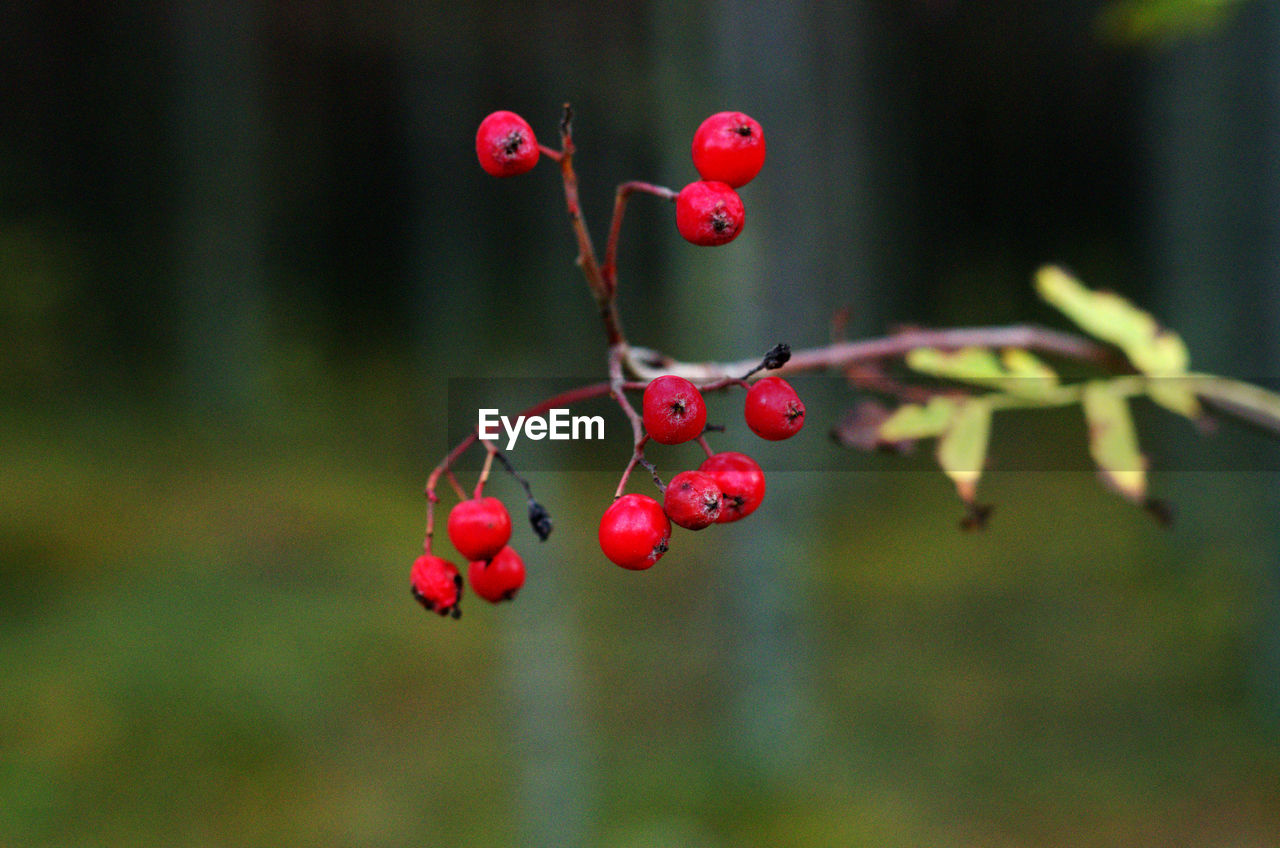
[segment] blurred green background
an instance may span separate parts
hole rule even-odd
[[[927,459],[842,454],[824,436],[855,398],[831,385],[809,399],[810,427],[789,445],[760,447],[731,430],[720,443],[797,470],[773,473],[764,507],[745,524],[679,537],[652,572],[624,574],[597,554],[594,528],[625,456],[592,472],[530,474],[558,529],[545,545],[516,528],[531,578],[516,603],[495,608],[469,598],[460,622],[427,617],[408,597],[408,568],[422,541],[422,480],[443,451],[448,377],[601,374],[603,340],[577,270],[553,167],[510,181],[489,180],[473,162],[474,126],[491,109],[517,109],[552,144],[561,102],[573,101],[585,211],[601,241],[615,183],[638,178],[679,186],[693,177],[687,141],[702,116],[732,107],[765,125],[771,159],[744,193],[749,225],[733,246],[698,251],[676,237],[667,205],[637,198],[622,239],[623,318],[634,340],[692,359],[750,357],[782,338],[799,347],[823,343],[834,312],[849,307],[851,335],[879,334],[898,324],[1061,323],[1029,290],[1034,267],[1055,260],[1144,304],[1188,339],[1197,368],[1268,382],[1280,371],[1280,6],[1271,2],[943,0],[821,2],[222,3],[35,2],[0,5],[0,598],[0,846],[127,846],[1276,846],[1280,832],[1280,475],[1274,444],[1226,423],[1212,439],[1154,410],[1139,410],[1156,493],[1179,509],[1168,531],[1102,489],[1087,469],[1080,423],[1070,412],[999,422],[983,497],[998,507],[988,531],[962,535],[952,488]],[[520,490],[501,478],[492,490],[518,508]]]

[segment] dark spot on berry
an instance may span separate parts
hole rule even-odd
[[[710,224],[713,230],[717,233],[723,233],[732,229],[732,221],[729,216],[721,211],[714,212],[710,219]]]
[[[503,141],[503,147],[504,153],[508,156],[516,156],[525,142],[521,131],[515,130],[510,133]]]
[[[793,421],[804,416],[804,409],[793,402],[788,404],[786,415],[789,421]]]
[[[753,131],[750,125],[742,124],[734,128],[734,132],[739,135],[744,137],[748,137],[752,135]]]

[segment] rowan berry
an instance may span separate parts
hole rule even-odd
[[[691,151],[694,165],[703,179],[723,182],[734,188],[744,185],[752,180],[760,171],[765,160],[766,149],[763,131],[759,123],[741,112],[718,112],[704,120],[694,134]]]
[[[698,181],[686,185],[679,193],[676,199],[676,220],[678,232],[688,241],[698,246],[717,246],[729,243],[741,232],[745,222],[745,210],[741,199],[732,187],[723,182],[713,181]]]
[[[789,383],[779,377],[765,377],[753,384],[747,393],[744,411],[746,423],[753,432],[765,439],[775,441],[787,439],[799,432],[804,423],[805,406]]]
[[[450,512],[447,523],[447,532],[450,540],[459,553],[469,561],[491,559],[506,545],[510,538],[512,530],[511,520],[507,510],[499,499],[491,497],[483,497],[460,502]]]
[[[671,525],[661,506],[651,497],[639,494],[626,494],[614,502],[603,514],[598,531],[599,543],[604,554],[612,562],[624,568],[635,570],[647,569],[659,560],[668,549]]]
[[[520,116],[510,111],[500,110],[487,115],[479,125],[476,137],[476,151],[481,167],[489,174],[496,177],[509,177],[525,173],[534,167],[539,160],[540,150],[535,136],[529,124]]]
[[[690,530],[700,530],[714,523],[719,517],[722,507],[722,492],[715,480],[708,474],[698,471],[683,471],[673,477],[667,487],[664,500],[664,511],[673,523]]]
[[[509,546],[505,546],[490,560],[470,561],[468,568],[468,581],[476,595],[492,603],[513,599],[518,591],[524,584],[526,572],[523,560],[515,550]]]
[[[411,588],[413,596],[428,610],[444,616],[450,615],[456,619],[460,616],[459,602],[462,592],[462,579],[457,568],[450,562],[440,557],[429,554],[423,554],[414,561],[411,571]]]
[[[642,400],[643,422],[646,431],[653,440],[663,445],[675,445],[691,440],[702,434],[705,427],[707,414],[705,402],[697,387],[687,379],[673,375],[664,375],[654,379],[646,386]]]
[[[701,463],[699,470],[713,478],[723,493],[722,507],[716,523],[729,523],[745,517],[757,509],[764,498],[766,486],[764,474],[759,465],[747,455],[736,452],[723,452],[712,455]]]

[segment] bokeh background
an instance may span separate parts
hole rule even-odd
[[[603,340],[578,273],[553,167],[510,181],[489,180],[473,162],[474,126],[491,109],[515,108],[552,144],[561,103],[573,101],[585,211],[600,240],[616,183],[639,178],[679,186],[693,177],[688,138],[707,113],[740,108],[764,123],[771,159],[745,193],[749,224],[733,246],[699,251],[678,239],[666,204],[634,201],[622,242],[623,317],[635,340],[691,359],[751,357],[782,338],[799,347],[825,342],[832,314],[847,308],[851,336],[881,334],[897,324],[1063,323],[1030,293],[1033,269],[1054,260],[1145,305],[1187,338],[1197,368],[1275,384],[1280,365],[1280,6],[1267,0],[855,0],[851,2],[275,2],[8,2],[0,15],[0,846],[1105,846],[1274,846],[1280,838],[1280,463],[1273,441],[1225,422],[1213,438],[1150,408],[1137,411],[1157,494],[1178,508],[1169,530],[1102,489],[1089,471],[1078,413],[1000,419],[982,497],[998,508],[986,532],[962,535],[952,487],[928,460],[843,453],[824,434],[856,397],[836,384],[814,384],[803,438],[763,448],[730,429],[721,446],[749,448],[776,467],[764,507],[745,524],[679,537],[652,572],[624,574],[597,554],[594,530],[626,453],[591,469],[529,474],[558,527],[545,545],[516,529],[531,577],[516,603],[494,609],[471,598],[460,622],[427,617],[408,597],[408,568],[422,541],[422,480],[444,449],[450,378],[599,375]],[[492,485],[519,512],[520,490],[505,477]]]

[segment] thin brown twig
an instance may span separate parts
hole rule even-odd
[[[615,195],[615,201],[602,271],[603,279],[610,292],[610,296],[616,298],[617,288],[617,257],[622,223],[628,199],[632,193],[644,193],[653,195],[669,201],[674,201],[679,193],[669,188],[642,181],[629,181],[618,186]]]
[[[877,338],[838,342],[821,347],[793,351],[787,363],[769,374],[780,375],[844,368],[859,362],[898,358],[917,348],[952,350],[968,347],[1003,348],[1023,348],[1096,365],[1121,374],[1132,370],[1121,356],[1112,349],[1082,336],[1032,325],[1011,325],[1002,327],[962,328],[935,330],[912,329]],[[681,362],[646,348],[632,347],[625,362],[626,368],[642,380],[650,380],[663,374],[676,374],[701,385],[730,378],[753,369],[759,360],[746,359],[732,362]]]
[[[579,198],[577,177],[573,167],[573,157],[575,150],[572,138],[572,108],[565,103],[560,127],[562,148],[558,162],[560,167],[567,211],[578,245],[577,263],[583,273],[595,299],[609,345],[625,344],[625,339],[615,304],[615,296],[602,273],[589,232],[582,214]]]

